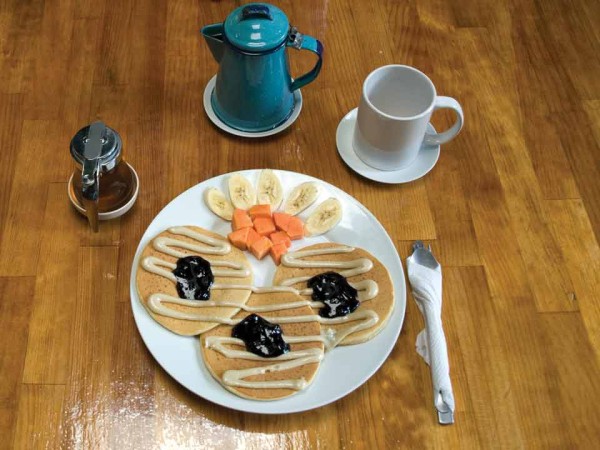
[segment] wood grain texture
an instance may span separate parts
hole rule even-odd
[[[276,1],[300,31],[317,37],[325,44],[325,64],[318,79],[303,90],[304,106],[298,121],[282,134],[263,140],[247,140],[227,135],[211,125],[202,108],[202,91],[218,68],[199,34],[200,26],[221,21],[240,1],[140,0],[64,0],[52,2],[8,0],[0,3],[0,428],[3,448],[397,449],[406,448],[596,448],[600,435],[595,406],[600,395],[600,70],[599,2],[551,0],[547,1],[341,0]],[[388,360],[368,382],[338,402],[306,413],[270,417],[230,411],[190,394],[157,365],[139,336],[129,307],[129,277],[134,250],[150,221],[172,198],[201,181],[225,172],[262,167],[298,171],[329,181],[354,196],[375,214],[389,233],[404,262],[415,238],[430,243],[444,267],[444,316],[457,409],[455,426],[439,427],[433,410],[429,370],[413,349],[423,321],[410,293],[402,333]],[[340,119],[357,104],[363,79],[376,67],[394,63],[415,65],[433,79],[439,94],[457,98],[464,107],[466,126],[456,139],[443,147],[438,164],[426,177],[406,185],[382,186],[352,173],[335,151],[335,130]],[[73,169],[67,145],[80,126],[102,118],[122,135],[126,158],[139,172],[141,192],[132,212],[92,233],[68,202],[65,185]],[[314,65],[314,55],[290,51],[292,73],[301,74]],[[439,112],[431,120],[438,130],[450,125],[453,115]]]
[[[0,281],[0,372],[3,378],[3,382],[0,386],[0,432],[4,438],[4,443],[12,443],[16,422],[16,412],[21,391],[21,382],[27,346],[27,337],[33,301],[35,277],[2,277]]]
[[[85,228],[64,197],[66,192],[66,183],[51,183],[48,187],[48,200],[43,218],[44,228],[40,235],[40,263],[37,270],[36,287],[33,302],[33,311],[30,324],[27,354],[23,376],[23,381],[27,383],[62,384],[67,383],[70,366],[70,353],[73,340],[74,314],[78,295],[76,289],[77,283],[79,234]]]

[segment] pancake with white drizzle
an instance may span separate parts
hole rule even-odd
[[[174,298],[178,298],[174,275],[171,272],[180,256],[198,255],[210,262],[215,284],[248,286],[252,284],[253,278],[250,264],[242,251],[230,245],[223,236],[194,226],[180,226],[169,228],[153,238],[142,252],[136,278],[136,283],[139,297],[151,316],[164,327],[180,335],[197,335],[217,326],[219,322],[194,319],[171,317],[178,314],[196,313],[198,308],[174,302],[164,301],[159,308],[150,308],[148,302],[153,294],[162,294]],[[209,308],[202,308],[203,313],[212,318],[223,319],[231,318],[248,299],[251,293],[250,289],[219,289],[211,290],[210,301],[218,304],[226,300],[228,306],[213,306]],[[192,300],[190,304],[203,303],[203,300]]]
[[[359,290],[360,305],[352,315],[365,311],[373,311],[378,317],[377,323],[367,329],[359,330],[348,335],[341,341],[340,345],[347,345],[356,344],[368,341],[376,335],[384,328],[392,314],[395,302],[393,285],[388,272],[384,265],[372,255],[363,249],[335,243],[323,243],[309,246],[287,254],[282,258],[282,262],[275,273],[273,281],[273,285],[288,285],[300,290],[305,289],[307,279],[315,275],[330,271],[339,273],[347,278],[349,283]],[[337,333],[345,333],[349,325],[345,323],[341,324],[322,322],[323,330],[330,329]],[[306,300],[310,299],[310,295],[302,295]],[[319,307],[315,305],[315,314]]]
[[[244,309],[226,323],[205,333],[200,337],[202,358],[213,377],[227,389],[241,397],[258,400],[273,400],[288,397],[305,388],[312,383],[324,354],[324,345],[318,318],[306,300],[291,292],[268,292],[252,294]],[[290,345],[290,351],[278,357],[272,358],[265,358],[246,351],[243,341],[231,337],[233,325],[242,320],[253,312],[268,320],[281,326],[284,340]]]

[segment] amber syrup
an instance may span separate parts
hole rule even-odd
[[[100,175],[100,187],[98,203],[98,212],[103,213],[110,212],[118,209],[125,205],[134,195],[135,187],[135,177],[129,165],[122,159],[117,166],[111,170]],[[81,169],[73,171],[73,181],[70,187],[79,204],[83,206],[82,193],[82,184]]]

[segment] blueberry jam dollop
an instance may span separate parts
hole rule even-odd
[[[360,303],[357,298],[357,290],[350,285],[345,277],[335,272],[325,272],[309,279],[307,283],[308,287],[313,289],[312,298],[315,301],[319,301],[323,302],[325,306],[319,310],[319,316],[326,318],[332,318],[345,316],[356,310]]]
[[[210,265],[208,261],[199,256],[186,256],[188,257],[179,258],[176,264],[176,268],[172,272],[176,278],[176,287],[179,297],[190,300],[210,300],[210,288],[214,281],[214,277]]]
[[[290,346],[284,341],[280,325],[272,323],[255,314],[251,314],[233,327],[232,333],[232,337],[243,340],[248,351],[259,356],[269,358],[279,356],[290,351]]]

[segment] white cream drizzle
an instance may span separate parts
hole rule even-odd
[[[321,361],[325,355],[320,348],[312,348],[310,349],[293,351],[271,359],[276,363],[264,366],[259,366],[241,370],[228,370],[223,373],[222,379],[225,384],[229,386],[252,388],[283,388],[301,390],[308,384],[304,378],[296,379],[269,381],[246,381],[245,378],[270,372],[286,370],[304,365]],[[373,310],[363,310],[345,316],[332,319],[323,318],[318,315],[264,318],[279,323],[293,323],[317,321],[321,323],[342,323],[363,320],[355,325],[347,328],[340,332],[330,329],[324,331],[318,336],[283,336],[285,341],[289,343],[323,342],[327,351],[335,347],[348,335],[355,332],[370,328],[378,322],[379,318]],[[225,346],[225,344],[244,345],[243,340],[222,336],[210,336],[205,339],[205,347],[215,350],[228,358],[237,358],[264,361],[265,359],[250,352],[237,350]],[[239,323],[240,319],[231,321]],[[282,363],[278,361],[287,361]]]
[[[157,314],[178,319],[234,325],[242,320],[178,311],[164,305],[170,303],[194,308],[221,307],[239,308],[247,312],[256,313],[270,312],[307,306],[318,308],[323,306],[323,302],[303,300],[279,304],[256,306],[243,305],[230,301],[200,301],[183,299],[156,292],[148,297],[148,307]],[[270,381],[246,381],[245,378],[266,373],[286,370],[321,361],[325,355],[321,349],[313,348],[289,352],[273,359],[274,364],[241,370],[228,370],[223,373],[223,382],[229,386],[256,388],[285,388],[297,390],[303,389],[307,384],[305,379]],[[373,327],[380,319],[373,310],[360,310],[346,316],[333,318],[324,318],[316,314],[285,317],[263,317],[267,320],[279,323],[295,323],[318,322],[322,324],[337,324],[356,321],[359,323],[341,330],[327,328],[318,336],[284,336],[287,343],[323,342],[327,351],[335,347],[348,335]],[[353,252],[355,248],[347,246],[338,246],[330,248],[307,250],[288,253],[281,258],[286,267],[343,269],[339,273],[346,278],[366,273],[372,269],[374,263],[365,257],[349,261],[308,261],[301,259],[312,256]],[[209,237],[184,227],[172,227],[167,230],[173,234],[186,236],[207,245],[197,245],[169,237],[158,237],[153,240],[153,248],[172,257],[182,258],[189,255],[174,248],[180,248],[206,254],[223,255],[230,253],[232,247],[227,242]],[[261,287],[239,284],[226,284],[214,283],[210,289],[250,290],[255,293],[267,293],[288,292],[300,295],[312,295],[312,289],[296,289],[291,286],[311,278],[311,276],[283,279],[279,286]],[[243,346],[243,341],[232,337],[210,336],[205,339],[205,346],[219,352],[228,358],[238,358],[262,361],[266,359],[250,352],[232,349],[224,344]],[[145,270],[176,282],[176,277],[171,271],[176,268],[176,264],[151,256],[143,259],[141,264]],[[250,275],[249,269],[242,264],[226,261],[209,261],[211,266],[228,268],[232,270],[214,269],[212,274],[223,277],[246,277]],[[377,297],[379,285],[373,280],[363,280],[350,284],[359,291],[358,298],[361,302]]]
[[[323,248],[299,251],[286,254],[282,256],[282,264],[288,267],[303,268],[318,268],[347,269],[339,271],[339,274],[347,278],[366,273],[372,269],[374,263],[369,259],[363,258],[347,261],[307,261],[301,259],[312,256],[325,255],[340,253],[348,253],[354,251],[355,247],[343,246],[336,246],[338,247]],[[279,285],[288,286],[292,286],[300,282],[309,280],[311,276],[289,278],[281,281]],[[372,280],[366,280],[370,286],[371,291],[378,290],[377,283]]]
[[[211,290],[222,290],[226,289],[237,290],[250,290],[254,293],[263,293],[286,292],[294,293],[300,295],[311,295],[313,290],[309,288],[300,290],[292,287],[283,285],[266,287],[259,287],[250,285],[238,284],[225,284],[215,283],[211,286]],[[141,264],[144,269],[150,272],[164,277],[175,283],[177,281],[175,276],[171,271],[176,268],[176,264],[161,259],[153,256],[150,256],[143,259]],[[208,260],[211,266],[229,267],[234,270],[212,270],[214,276],[227,277],[246,277],[250,275],[250,270],[241,264],[234,263],[226,261],[216,261]],[[371,280],[363,280],[358,282],[349,284],[358,291],[358,299],[362,302],[370,300],[377,296],[378,292],[378,284]],[[314,302],[316,307],[323,307],[323,302]],[[186,320],[196,320],[193,316],[189,316]],[[161,267],[169,268],[170,270],[166,270]]]
[[[242,278],[250,276],[250,270],[244,265],[227,261],[217,261],[204,258],[210,263],[213,275],[223,277],[237,277]],[[145,270],[164,277],[176,283],[176,277],[171,271],[176,268],[176,264],[161,259],[150,255],[142,260],[142,266]],[[233,270],[212,269],[212,267],[226,267]],[[169,268],[171,270],[166,270],[161,267]]]
[[[322,302],[314,302],[303,300],[292,302],[268,305],[251,306],[246,304],[241,305],[234,302],[222,301],[218,302],[212,301],[202,301],[188,300],[164,294],[157,293],[151,295],[148,299],[148,306],[154,312],[161,315],[168,312],[170,317],[180,319],[187,319],[189,315],[193,315],[193,320],[223,324],[234,326],[241,321],[238,319],[226,318],[207,315],[186,313],[170,309],[164,306],[165,303],[174,303],[179,305],[197,308],[219,307],[231,307],[238,308],[251,313],[260,313],[278,311],[308,306],[312,307]],[[358,325],[344,329],[341,333],[337,332],[335,337],[330,337],[324,342],[329,349],[338,345],[341,340],[349,334],[369,328],[378,322],[378,316],[373,310],[360,310],[346,316],[333,318],[325,318],[315,314],[299,316],[279,317],[261,316],[267,320],[282,323],[295,323],[318,322],[322,324],[338,324],[356,320],[367,319],[368,325]]]
[[[231,245],[227,241],[213,238],[194,231],[186,227],[172,227],[168,229],[169,233],[188,237],[202,243],[207,244],[206,246],[197,245],[184,241],[172,238],[162,236],[158,237],[153,240],[153,247],[160,252],[179,258],[187,256],[187,254],[171,248],[176,247],[185,249],[200,253],[216,255],[224,255],[230,253],[231,249]]]

